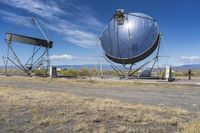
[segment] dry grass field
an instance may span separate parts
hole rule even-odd
[[[44,90],[20,88],[12,85],[2,86],[0,84],[0,133],[7,133],[25,132],[29,133],[34,132],[40,133],[71,132],[95,132],[100,133],[113,132],[113,133],[117,132],[121,133],[125,132],[142,133],[168,133],[172,132],[195,133],[199,133],[200,129],[200,125],[198,120],[199,114],[198,112],[191,112],[187,110],[179,108],[165,107],[143,104],[132,104],[112,99],[81,96],[65,92]],[[100,86],[103,82],[88,81],[86,82],[69,80],[65,82],[68,84],[77,84],[82,85]],[[52,81],[49,79],[32,79],[31,82],[47,82],[45,83],[52,82],[64,84],[65,81],[56,80]],[[139,83],[131,83],[140,86],[146,86]],[[119,83],[120,85],[124,86],[128,83]],[[26,79],[17,79],[21,81]],[[0,79],[4,81],[8,79]],[[104,87],[108,86],[106,83]],[[114,87],[116,84],[113,84]]]

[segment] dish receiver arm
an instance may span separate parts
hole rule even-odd
[[[6,40],[9,41],[19,42],[22,43],[32,45],[40,46],[48,48],[52,48],[53,42],[51,41],[46,40],[38,38],[31,37],[17,34],[10,33],[6,33]]]

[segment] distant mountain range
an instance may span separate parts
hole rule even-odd
[[[188,69],[195,70],[200,70],[200,64],[190,64],[188,65],[184,65],[173,67],[171,68],[178,71],[188,71]]]
[[[87,64],[89,65],[52,65],[58,68],[56,69],[73,69],[78,70],[84,68],[89,69],[93,69],[94,68],[99,69],[99,65],[91,64]],[[102,69],[105,70],[112,70],[112,67],[109,65],[102,65]],[[8,66],[9,69],[17,69],[17,67],[15,66]],[[4,69],[5,67],[4,66],[0,66],[0,69]],[[123,67],[119,65],[118,68],[122,69]]]
[[[98,65],[93,64],[89,64],[87,65],[58,65],[54,66],[57,67],[59,69],[73,69],[78,70],[84,68],[90,69],[97,68],[95,69],[100,69],[100,66]],[[112,70],[112,67],[109,65],[103,65],[101,66],[103,70]],[[122,68],[122,66],[117,66],[120,68]]]
[[[190,65],[184,65],[178,67],[187,68],[200,68],[200,64],[192,64]]]
[[[82,68],[92,69],[96,67],[98,69],[99,69],[99,65],[89,64],[91,65],[60,65],[56,66],[57,68],[64,69],[64,68],[69,69],[74,69],[78,70]],[[192,64],[188,65],[174,66],[172,66],[173,71],[174,70],[179,71],[187,71],[189,69],[196,70],[200,70],[200,64]],[[113,70],[112,66],[108,65],[102,65],[102,69],[105,70]],[[120,65],[118,65],[116,66],[120,69],[124,69],[124,67]]]
[[[91,64],[87,64],[89,65],[55,65],[55,67],[57,67],[59,69],[73,69],[78,70],[84,68],[91,69],[95,68],[99,69],[99,65]],[[192,64],[188,65],[174,66],[172,66],[173,71],[174,70],[179,71],[187,71],[189,69],[196,70],[200,70],[200,64]],[[113,70],[112,66],[103,64],[102,67],[103,70]],[[121,65],[117,65],[117,66],[119,69],[123,69],[125,68]],[[12,66],[8,67],[11,69],[16,69],[16,67]],[[0,69],[4,69],[4,66],[0,66]]]

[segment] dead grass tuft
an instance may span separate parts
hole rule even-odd
[[[40,90],[23,89],[7,86],[9,87],[0,87],[0,127],[0,132],[43,132],[59,132],[97,132],[101,133],[108,132],[121,132],[119,133],[128,132],[169,132],[178,131],[182,129],[182,125],[193,119],[194,114],[186,110],[178,108],[167,108],[141,104],[135,105],[121,102],[117,100],[107,99],[88,97],[83,97],[61,92],[55,92]]]
[[[187,124],[184,126],[184,131],[183,129],[182,133],[200,133],[200,120],[197,120],[197,121]]]
[[[74,131],[79,132],[85,130],[89,129],[88,128],[86,123],[79,123],[75,125],[74,130]]]

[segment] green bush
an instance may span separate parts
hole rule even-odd
[[[81,68],[83,69],[79,70],[79,75],[77,76],[91,76],[89,70],[85,68]]]
[[[188,72],[174,72],[174,76],[188,76]],[[192,71],[191,76],[199,76],[198,72],[193,72]]]
[[[60,75],[67,76],[97,76],[98,74],[97,70],[94,68],[90,70],[86,68],[83,68],[79,70],[69,69],[64,69],[58,72]]]
[[[37,70],[39,69],[36,69],[32,71],[33,75],[38,76],[46,76],[47,74],[47,70],[43,69]]]
[[[64,76],[77,76],[78,75],[78,71],[76,70],[70,69],[68,70],[64,69],[66,70],[62,70],[58,73]]]

